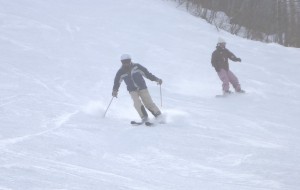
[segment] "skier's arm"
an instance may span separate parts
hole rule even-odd
[[[112,96],[117,97],[119,88],[121,84],[122,80],[121,77],[121,73],[118,71],[115,77],[114,82],[112,94]]]
[[[211,58],[211,63],[213,67],[216,67],[217,65],[216,61],[217,63],[215,52],[213,52]]]
[[[143,76],[144,76],[148,79],[152,81],[156,81],[159,82],[157,81],[162,80],[160,79],[151,73],[144,67],[143,66],[138,64],[138,67],[140,71],[141,71]]]
[[[236,62],[241,62],[241,59],[236,57],[233,53],[228,50],[227,49],[228,57],[229,59]]]
[[[220,70],[218,66],[218,60],[217,56],[215,52],[212,53],[211,62],[212,66],[215,68],[216,72],[219,72]]]

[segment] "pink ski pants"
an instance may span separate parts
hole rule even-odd
[[[217,71],[219,77],[222,82],[222,87],[223,91],[228,91],[230,87],[229,84],[231,83],[235,90],[236,91],[242,90],[241,89],[238,79],[234,74],[234,73],[229,70],[227,72],[225,69],[221,69],[218,73]]]

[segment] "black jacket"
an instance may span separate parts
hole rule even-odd
[[[228,59],[232,60],[233,61],[237,61],[238,59],[234,54],[227,49],[226,48],[222,48],[218,46],[217,46],[215,51],[212,53],[211,62],[212,65],[218,73],[221,69],[225,69],[227,72],[229,69]]]
[[[133,63],[130,67],[130,69],[128,70],[123,67],[120,68],[116,74],[114,81],[113,91],[118,91],[119,88],[122,81],[124,80],[127,86],[127,90],[130,92],[138,90],[142,90],[147,88],[146,83],[143,77],[143,76],[152,81],[156,81],[159,79],[158,78],[149,72],[146,68],[139,64]]]

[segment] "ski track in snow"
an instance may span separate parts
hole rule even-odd
[[[78,113],[78,111],[76,111],[72,113],[65,114],[54,119],[53,120],[51,123],[45,124],[47,125],[51,125],[52,122],[54,125],[55,126],[51,128],[40,132],[23,136],[19,137],[1,140],[0,141],[0,148],[2,149],[7,146],[10,145],[20,143],[23,141],[32,139],[32,138],[50,133],[57,129],[61,128],[63,125],[65,123],[74,115]]]

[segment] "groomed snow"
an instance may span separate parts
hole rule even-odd
[[[300,49],[283,47],[275,44],[266,44],[247,40],[222,32],[218,32],[215,27],[198,18],[192,16],[170,1],[154,0],[116,0],[112,1],[96,0],[16,0],[12,1],[0,0],[0,190],[186,190],[298,190],[300,185],[300,131],[299,127],[300,99]],[[158,77],[163,79],[162,92],[162,110],[168,123],[151,127],[132,127],[128,122],[139,119],[124,84],[120,88],[119,97],[113,101],[104,119],[103,115],[111,99],[111,94],[114,77],[121,64],[119,60],[122,53],[128,53],[133,57],[133,61],[141,64]],[[230,62],[230,68],[238,76],[242,86],[248,93],[242,95],[234,95],[227,98],[215,98],[215,94],[221,94],[221,84],[210,62],[211,54],[220,36],[227,41],[227,47],[241,59],[242,63]],[[148,80],[147,84],[154,101],[160,106],[160,87]]]

